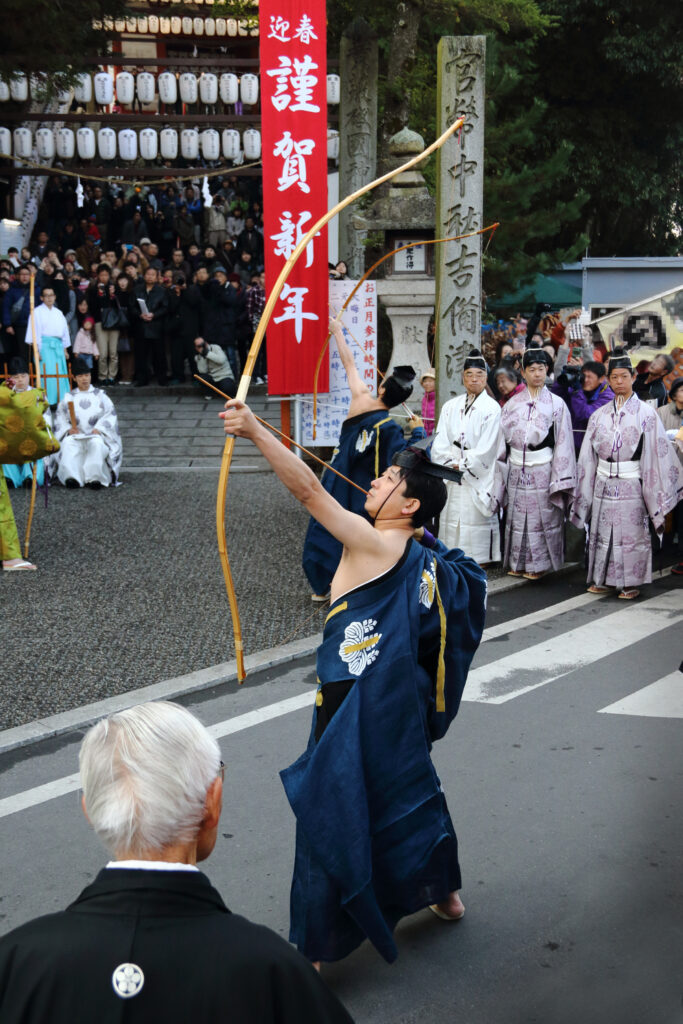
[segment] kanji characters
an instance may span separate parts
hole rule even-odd
[[[281,139],[277,142],[273,151],[274,156],[284,158],[282,173],[278,179],[278,191],[284,191],[296,184],[303,193],[310,193],[310,186],[307,182],[307,176],[305,156],[310,156],[315,147],[314,139],[302,139],[298,141],[293,139],[291,132],[285,131]]]
[[[313,102],[313,91],[319,78],[310,71],[318,70],[318,66],[307,53],[301,60],[283,55],[279,56],[280,67],[268,70],[265,74],[276,79],[276,91],[271,97],[271,101],[276,110],[281,111],[289,107],[293,111],[318,113],[321,107]]]
[[[276,324],[288,321],[294,321],[294,330],[297,343],[301,344],[304,320],[319,320],[317,314],[303,311],[303,305],[305,297],[310,289],[303,287],[295,287],[285,284],[280,295],[280,300],[288,304],[281,316],[273,318]]]

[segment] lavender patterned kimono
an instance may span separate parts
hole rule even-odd
[[[649,583],[652,577],[652,550],[648,527],[649,518],[658,532],[662,529],[665,516],[683,496],[683,472],[674,454],[656,410],[643,402],[634,394],[617,413],[614,400],[590,416],[578,463],[578,483],[570,521],[580,528],[590,521],[588,581],[598,585],[616,586],[621,589]]]
[[[564,402],[544,387],[536,402],[532,401],[529,391],[525,389],[508,400],[502,410],[501,423],[507,450],[506,462],[500,464],[499,503],[507,508],[503,565],[519,572],[541,572],[560,569],[564,561],[564,525],[565,511],[573,494],[576,481],[576,463],[570,414]]]

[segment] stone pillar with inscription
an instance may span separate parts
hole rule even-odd
[[[373,180],[376,175],[377,147],[377,100],[378,54],[377,38],[365,20],[359,17],[355,19],[343,34],[340,47],[340,67],[341,87],[339,128],[340,132],[339,192],[341,199]],[[358,279],[365,270],[364,232],[351,223],[355,211],[349,207],[339,215],[339,258],[346,261],[350,278]]]
[[[444,238],[477,230],[483,226],[484,128],[486,41],[484,36],[444,37],[439,40],[437,58],[437,135],[441,133],[461,115],[467,117],[463,129],[444,144],[437,153],[437,187],[436,236]],[[437,411],[454,395],[462,391],[461,374],[464,357],[471,347],[481,347],[481,276],[482,236],[438,245],[436,268],[436,310]]]

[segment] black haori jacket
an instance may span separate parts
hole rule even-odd
[[[0,941],[0,1019],[3,1024],[191,1024],[251,1024],[304,1024],[347,1024],[352,1020],[309,963],[274,932],[231,913],[205,875],[200,872],[112,869],[103,870],[66,911],[39,918],[12,931]]]

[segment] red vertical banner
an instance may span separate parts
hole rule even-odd
[[[263,0],[259,3],[264,231],[266,289],[270,289],[299,241],[327,209],[326,6],[320,0]],[[325,336],[328,319],[328,270],[327,231],[326,227],[311,241],[290,274],[280,294],[267,330],[268,368],[268,390],[270,394],[291,394],[311,392],[316,361]],[[327,366],[324,360],[319,389],[326,392],[329,386]]]

